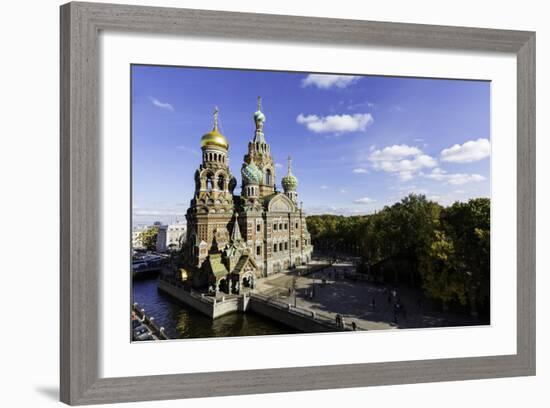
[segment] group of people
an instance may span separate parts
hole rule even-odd
[[[402,316],[407,319],[407,311],[402,301],[398,296],[398,292],[396,288],[392,288],[390,289],[386,287],[383,291],[383,295],[386,297],[388,305],[393,303],[393,321],[396,325],[398,322],[398,317]],[[371,309],[374,311],[376,310],[376,300],[374,296],[370,304]]]

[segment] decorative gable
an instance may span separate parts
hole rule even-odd
[[[278,194],[269,200],[268,205],[268,211],[277,212],[294,212],[295,208],[294,204],[289,198],[282,194]]]

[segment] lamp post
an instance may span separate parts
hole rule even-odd
[[[293,277],[293,284],[294,302],[294,306],[296,309],[297,303],[296,284],[296,280],[297,278],[295,274]]]

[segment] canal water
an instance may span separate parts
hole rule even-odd
[[[167,335],[173,339],[220,337],[261,335],[286,334],[299,333],[296,330],[253,313],[235,313],[223,316],[213,320],[196,311],[188,306],[175,301],[166,295],[157,291],[157,279],[145,279],[143,280],[134,280],[132,285],[133,303],[137,302],[145,311],[148,316],[153,316],[158,326],[164,327]]]

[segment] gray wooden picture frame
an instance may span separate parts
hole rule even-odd
[[[69,3],[61,7],[61,105],[60,122],[61,176],[60,320],[60,399],[67,404],[88,404],[308,390],[533,375],[535,371],[535,32],[333,19],[90,3]],[[517,352],[513,355],[272,369],[115,378],[100,378],[98,374],[98,321],[100,251],[99,206],[100,190],[99,165],[101,161],[99,145],[99,61],[98,36],[101,30],[204,37],[362,46],[371,45],[513,53],[517,56]]]

